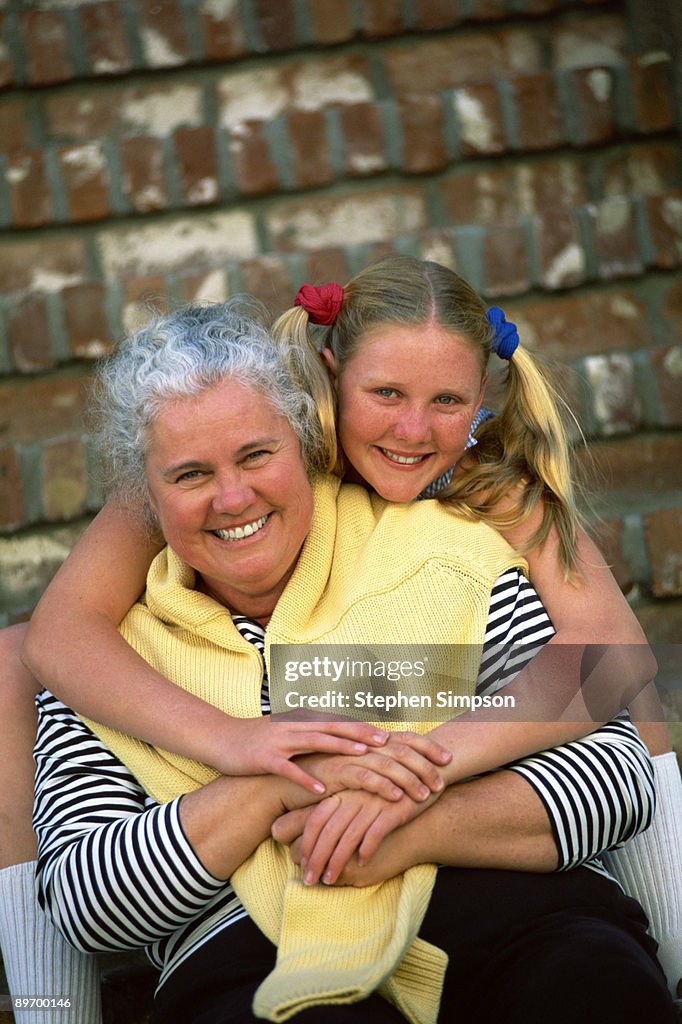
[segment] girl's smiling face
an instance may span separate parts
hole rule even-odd
[[[365,483],[390,502],[408,502],[416,498],[425,487],[460,459],[466,446],[472,421],[482,402],[486,381],[477,350],[461,335],[431,323],[420,325],[392,324],[380,325],[365,334],[355,352],[338,372],[332,353],[326,349],[322,355],[336,378],[338,401],[338,433],[347,464],[347,478]]]

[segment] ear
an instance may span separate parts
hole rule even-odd
[[[333,387],[336,383],[337,375],[337,361],[331,349],[325,347],[319,350],[319,354],[327,369]]]

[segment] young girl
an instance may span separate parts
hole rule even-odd
[[[307,330],[308,321],[330,325],[321,354],[336,377],[340,436],[348,478],[361,481],[389,500],[406,501],[436,493],[470,515],[486,519],[528,558],[530,575],[557,628],[549,670],[554,681],[563,673],[563,686],[553,686],[554,701],[543,717],[559,719],[572,699],[573,705],[562,721],[484,724],[485,739],[475,715],[461,716],[460,778],[499,766],[514,757],[575,738],[612,716],[650,677],[654,669],[641,630],[597,550],[579,528],[565,435],[552,396],[529,355],[513,344],[513,328],[498,317],[492,328],[483,304],[466,283],[445,268],[404,257],[390,257],[358,275],[345,288],[301,289],[298,306],[279,320],[275,330],[285,344],[288,333]],[[290,758],[308,749],[341,749],[355,741],[373,743],[372,737],[321,725],[313,740],[308,725],[231,720],[162,679],[125,644],[114,627],[143,590],[147,568],[159,545],[118,505],[109,505],[100,513],[44,595],[30,627],[25,657],[37,677],[83,714],[215,767],[222,772],[278,772],[313,788]],[[641,652],[625,684],[591,715],[579,693],[583,646],[589,644],[633,645],[619,650]],[[497,417],[480,416],[491,336],[509,371],[505,399]],[[16,667],[6,694],[7,715],[17,722],[36,684]],[[29,728],[25,723],[10,752],[13,772],[28,759]],[[666,731],[653,725],[645,732],[655,754],[668,750]],[[538,697],[537,680],[517,684],[522,709]],[[4,647],[15,648],[20,638],[5,634]],[[320,380],[315,397],[324,402],[324,381]],[[614,678],[605,662],[601,678]],[[10,849],[4,862],[15,863]]]

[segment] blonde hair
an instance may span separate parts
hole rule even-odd
[[[543,502],[543,519],[523,549],[527,551],[543,543],[554,526],[559,537],[559,558],[567,578],[577,575],[576,536],[582,519],[577,502],[577,491],[564,416],[571,413],[533,357],[519,345],[508,363],[501,412],[478,428],[470,467],[454,475],[450,484],[436,497],[468,517],[481,519],[503,531],[523,524]],[[407,256],[388,256],[359,272],[345,287],[338,315],[320,342],[334,353],[339,374],[362,344],[367,332],[382,324],[435,324],[458,335],[479,352],[482,376],[490,356],[493,333],[483,300],[465,280],[445,266]],[[307,312],[300,305],[282,315],[272,329],[275,336],[314,346]]]

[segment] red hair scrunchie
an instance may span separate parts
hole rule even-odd
[[[294,302],[294,306],[302,306],[307,312],[312,323],[322,325],[330,325],[334,323],[340,310],[343,299],[343,288],[334,282],[319,286],[305,284],[298,290]]]

